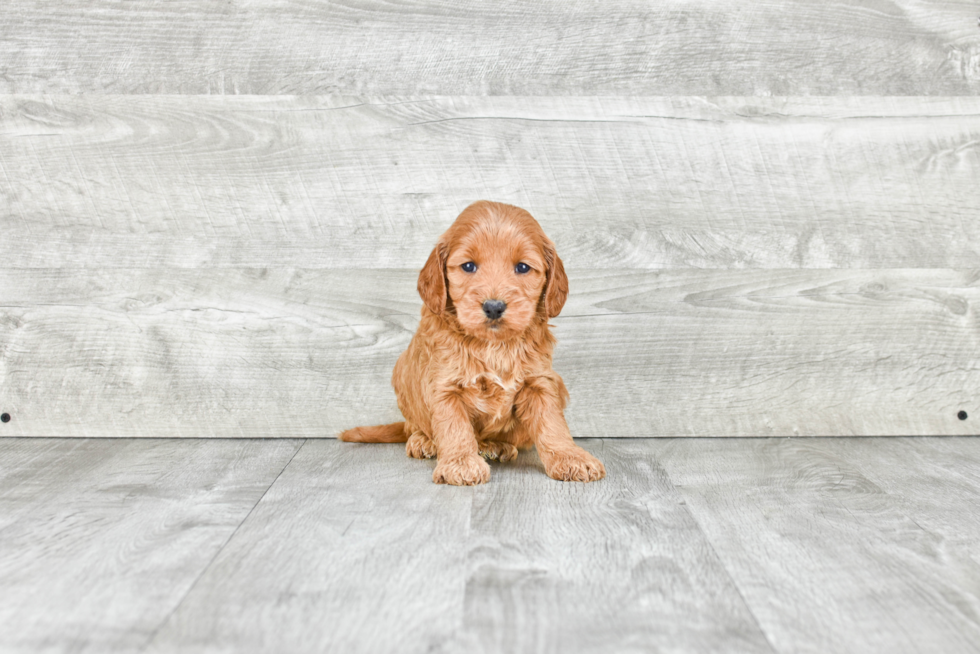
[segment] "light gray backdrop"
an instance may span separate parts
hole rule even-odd
[[[415,277],[437,237],[467,203],[483,198],[518,204],[536,216],[557,244],[571,277],[571,297],[556,325],[556,365],[572,392],[568,418],[575,436],[976,434],[980,411],[980,33],[977,2],[894,1],[732,3],[709,0],[650,2],[343,2],[307,1],[41,2],[6,0],[0,18],[0,411],[11,414],[0,436],[331,437],[344,427],[399,419],[388,375],[419,319]]]

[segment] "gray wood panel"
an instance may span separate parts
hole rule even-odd
[[[980,271],[912,270],[570,271],[571,295],[562,315],[553,321],[559,341],[555,364],[570,388],[569,424],[576,436],[886,435],[977,434],[980,330]],[[14,418],[0,427],[0,435],[333,437],[342,428],[400,419],[389,381],[391,369],[415,329],[421,304],[415,291],[416,271],[278,269],[138,270],[0,269],[0,408]]]
[[[144,645],[154,630],[164,622],[301,446],[296,441],[150,440],[0,439],[0,625],[0,650],[7,652],[134,652]]]
[[[909,496],[925,502],[961,485],[961,479],[943,480],[934,487],[897,482],[898,497],[882,488],[863,472],[914,481],[920,458],[932,458],[938,465],[949,456],[930,457],[924,445],[921,457],[901,457],[902,452],[910,453],[909,443],[872,440],[858,451],[849,438],[830,443],[819,439],[685,440],[664,443],[658,458],[777,651],[808,652],[980,652],[980,564],[975,558],[975,540],[965,548],[960,540],[946,538],[964,524],[961,517],[941,511],[932,512],[931,526],[904,512]],[[963,449],[976,459],[977,440],[956,439],[948,451]],[[953,466],[969,472],[969,465]]]
[[[862,475],[888,495],[902,512],[936,537],[936,551],[949,550],[970,558],[980,566],[980,438],[901,438],[891,447],[883,447],[874,439],[844,439],[839,443],[817,440],[811,444],[819,456],[837,456],[850,462]],[[980,596],[980,586],[975,594]]]
[[[715,553],[652,452],[650,441],[619,441],[609,439],[582,441],[582,445],[605,463],[609,476],[599,483],[560,485],[546,477],[536,453],[522,453],[514,464],[495,464],[490,484],[474,493],[467,575],[464,632],[455,651],[492,652],[773,652]]]
[[[399,445],[358,445],[327,441],[296,441],[0,439],[0,650],[13,652],[82,651],[372,651],[605,652],[610,651],[941,652],[955,654],[980,651],[980,562],[976,558],[979,438],[911,439],[703,439],[589,440],[581,443],[605,461],[608,477],[590,485],[547,480],[533,452],[505,465],[494,463],[492,481],[483,487],[451,488],[430,483],[433,462],[410,460]]]
[[[432,462],[407,459],[400,445],[360,446],[330,441],[308,441],[153,641],[148,651],[409,652],[611,652],[772,651],[733,584],[664,474],[648,456],[645,444],[588,441],[584,445],[604,458],[613,474],[595,484],[558,483],[546,477],[535,455],[526,452],[514,463],[494,465],[490,485],[474,488],[453,488],[431,484]]]
[[[481,197],[514,203],[533,212],[556,242],[567,266],[575,268],[973,268],[980,259],[980,193],[980,98],[442,98],[410,99],[172,97],[0,96],[0,260],[5,267],[134,267],[293,266],[313,268],[418,268],[436,240],[463,207]]]
[[[473,492],[431,483],[432,464],[406,458],[404,446],[353,446],[335,441],[308,441],[233,538],[150,643],[149,652],[415,652],[436,651],[458,630],[464,608],[465,584],[462,572]]]
[[[372,0],[231,2],[179,0],[153,4],[88,0],[53,2],[5,0],[0,36],[0,92],[69,93],[312,94],[335,93],[404,93],[567,95],[583,94],[854,95],[976,94],[980,89],[980,44],[976,2],[931,0],[891,3],[863,0],[835,3],[777,0],[735,6],[719,0],[597,3],[581,0],[447,2],[439,0],[385,3]]]

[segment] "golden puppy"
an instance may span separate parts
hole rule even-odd
[[[394,368],[392,382],[405,422],[350,429],[339,435],[341,440],[351,442],[406,442],[407,455],[416,458],[438,457],[432,481],[461,486],[488,482],[491,470],[482,457],[511,461],[520,449],[535,446],[549,476],[557,480],[588,482],[604,478],[604,464],[573,442],[563,414],[569,396],[560,376],[552,368],[553,337],[547,321],[560,313],[568,292],[567,278],[553,243],[527,211],[511,205],[481,201],[468,206],[440,238],[420,274],[417,288],[424,302],[419,328]]]

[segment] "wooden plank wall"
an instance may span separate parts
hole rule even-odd
[[[330,437],[345,426],[398,419],[389,372],[418,322],[415,276],[436,238],[467,203],[484,198],[519,204],[536,216],[556,242],[572,278],[571,299],[556,324],[556,365],[571,389],[568,419],[576,436],[678,436],[973,434],[980,413],[980,32],[976,2],[714,2],[318,2],[38,2],[7,0],[0,23],[0,411],[10,414],[0,436]]]

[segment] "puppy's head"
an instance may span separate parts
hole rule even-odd
[[[555,250],[555,246],[529,212],[514,206],[482,200],[467,207],[439,240],[419,276],[418,290],[428,309],[436,314],[453,313],[459,325],[470,335],[489,340],[506,340],[520,336],[538,319],[546,320],[559,314],[567,296],[568,284],[562,263]]]

